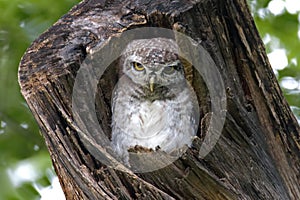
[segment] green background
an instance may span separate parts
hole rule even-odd
[[[27,199],[40,199],[42,193],[42,189],[51,188],[51,184],[55,176],[48,153],[43,140],[39,133],[38,128],[23,98],[20,93],[17,77],[18,64],[23,54],[32,41],[48,28],[64,14],[74,5],[80,1],[76,0],[59,0],[55,1],[37,0],[0,0],[0,115],[0,181],[1,185],[0,190],[0,200]],[[288,63],[285,67],[275,71],[286,97],[299,121],[300,118],[300,63],[300,53],[296,50],[300,49],[299,35],[298,37],[300,16],[299,11],[296,13],[291,13],[286,10],[277,15],[272,14],[267,8],[270,1],[266,0],[250,0],[248,1],[260,33],[266,44],[267,52],[271,52],[278,48],[285,49]],[[47,195],[43,195],[42,199],[47,199]]]

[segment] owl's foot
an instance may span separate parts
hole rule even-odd
[[[155,151],[151,148],[148,148],[143,146],[137,145],[133,146],[135,147],[130,147],[128,150],[129,153],[146,153],[153,152]]]

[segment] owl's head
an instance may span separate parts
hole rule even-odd
[[[156,86],[161,86],[172,87],[184,82],[185,80],[183,67],[180,61],[178,53],[178,47],[174,40],[169,39],[165,38],[154,38],[150,39],[143,39],[135,40],[128,44],[126,48],[123,53],[124,60],[123,63],[123,73],[131,79],[135,83],[144,87],[148,88],[152,92]]]

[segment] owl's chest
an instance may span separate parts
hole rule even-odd
[[[126,87],[126,89],[119,89],[114,98],[113,105],[113,118],[112,118],[114,130],[120,130],[118,131],[134,139],[138,138],[140,140],[147,140],[151,138],[159,138],[163,141],[171,133],[177,133],[182,132],[183,126],[189,123],[192,114],[193,106],[189,96],[189,90],[186,88],[175,95],[166,95],[171,98],[165,98],[167,96],[163,95],[164,98],[154,98],[155,99],[143,98],[148,96],[141,91],[137,91],[132,87]],[[128,86],[124,84],[122,87]]]
[[[137,112],[133,112],[132,115],[133,116],[132,120],[135,121],[139,121],[144,125],[152,125],[159,124],[160,122],[160,120],[164,120],[167,116],[167,111],[170,110],[169,105],[165,102],[159,101],[155,101],[152,103],[148,102],[144,102],[139,105],[136,106],[136,108]]]
[[[132,108],[130,114],[129,112],[128,120],[129,118],[129,123],[133,128],[135,130],[131,130],[131,132],[142,135],[145,137],[148,137],[156,135],[163,131],[172,119],[172,114],[171,116],[172,108],[168,102],[164,101],[156,101],[152,102],[146,101],[145,102],[141,102],[131,107]]]

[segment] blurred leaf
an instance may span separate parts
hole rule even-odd
[[[48,169],[52,170],[50,158],[45,146],[44,141],[39,133],[37,125],[22,96],[21,96],[17,78],[18,64],[23,54],[33,40],[47,29],[74,5],[80,1],[76,0],[48,1],[28,0],[0,0],[0,80],[0,171],[0,182],[2,183],[0,189],[0,199],[6,200],[17,199],[39,199],[39,195],[35,188],[35,183],[45,187],[50,184]],[[36,169],[35,173],[40,176],[38,179],[25,182],[18,186],[13,185],[8,176],[7,172],[25,161],[31,163]]]
[[[0,95],[0,182],[2,183],[0,189],[0,200],[39,199],[39,195],[36,189],[36,185],[47,187],[51,182],[52,171],[51,162],[43,140],[38,131],[38,128],[24,100],[19,91],[17,76],[18,64],[22,55],[31,42],[47,29],[74,5],[80,1],[76,0],[46,1],[34,0],[0,0]],[[281,15],[275,16],[266,10],[270,0],[247,0],[251,6],[254,18],[260,33],[264,38],[268,33],[272,38],[271,42],[265,45],[270,52],[274,46],[275,38],[279,40],[279,47],[286,48],[289,61],[289,67],[279,71],[278,76],[279,80],[287,76],[294,77],[298,80],[300,79],[300,55],[298,52],[300,48],[300,43],[297,34],[299,24],[298,15],[292,15],[286,12]],[[24,162],[30,163],[36,169],[35,173],[39,177],[23,183],[17,187],[13,185],[7,173],[8,170],[12,170]],[[284,89],[285,95],[289,103],[293,106],[293,111],[300,120],[300,99],[299,90],[293,91]],[[291,63],[292,59],[296,59],[297,64]],[[51,172],[49,176],[49,169]]]
[[[300,79],[300,56],[299,52],[300,46],[300,40],[298,35],[298,31],[300,31],[300,26],[299,22],[300,18],[300,11],[296,14],[292,14],[287,12],[286,10],[281,14],[275,16],[269,11],[268,11],[267,7],[270,1],[268,0],[253,0],[249,1],[250,6],[251,4],[252,11],[254,14],[255,22],[262,37],[266,37],[268,35],[270,39],[266,45],[266,48],[268,53],[274,50],[274,48],[282,48],[286,49],[288,61],[288,66],[283,69],[278,71],[278,76],[279,82],[286,77],[292,77],[299,81]],[[291,90],[283,89],[284,94],[287,100],[292,107],[296,110],[295,108],[300,108],[300,86],[299,88],[292,91]],[[300,122],[300,117],[299,112],[294,112],[296,116]],[[263,15],[259,14],[259,11],[263,11]]]

